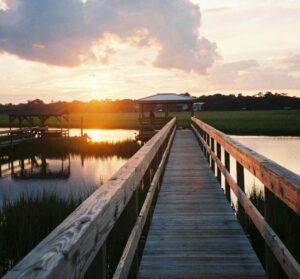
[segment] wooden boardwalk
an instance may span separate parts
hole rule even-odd
[[[140,266],[138,278],[265,278],[265,273],[246,236],[236,218],[225,196],[201,151],[196,138],[190,130],[177,131],[166,168],[161,189],[158,198]]]

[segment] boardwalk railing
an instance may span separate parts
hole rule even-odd
[[[210,164],[213,171],[215,172],[215,166],[217,166],[217,177],[221,185],[221,173],[225,178],[225,194],[230,202],[230,189],[234,192],[238,200],[238,216],[244,214],[248,215],[265,241],[266,244],[277,260],[289,278],[300,278],[300,267],[298,263],[272,228],[268,216],[276,208],[271,208],[272,205],[268,205],[268,196],[274,195],[296,214],[298,219],[300,212],[300,177],[263,156],[244,146],[225,134],[208,125],[192,116],[191,125],[193,130],[200,143],[202,149]],[[265,216],[263,217],[246,195],[244,191],[245,182],[244,181],[244,169],[246,169],[262,182],[265,187]],[[236,160],[236,182],[230,173],[230,155]],[[224,165],[222,161],[222,148],[224,153],[223,157]],[[268,272],[268,261],[266,263]],[[275,212],[275,214],[280,214],[280,212]]]
[[[19,263],[3,278],[80,278],[93,276],[94,270],[97,278],[105,277],[126,278],[134,263],[138,263],[138,254],[142,245],[142,241],[145,236],[143,230],[150,214],[153,209],[153,201],[161,182],[163,172],[176,130],[176,119],[173,118],[150,140],[114,175],[87,199]]]

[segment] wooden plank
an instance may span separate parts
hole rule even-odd
[[[225,134],[197,119],[193,117],[192,122],[198,126],[212,137],[232,156],[244,167],[248,170],[255,176],[271,191],[288,206],[300,216],[300,176],[281,166],[269,159],[246,147]]]
[[[218,167],[225,177],[226,180],[233,191],[237,197],[239,202],[244,209],[247,214],[251,219],[263,238],[265,239],[266,243],[288,276],[288,277],[293,279],[300,278],[300,265],[291,254],[284,244],[273,230],[268,224],[264,218],[255,207],[248,198],[244,192],[234,180],[230,174],[222,163],[219,159],[209,148],[209,147],[200,136],[200,135],[194,128],[194,132],[201,141],[216,163]]]
[[[191,131],[178,130],[176,134],[165,172],[163,181],[154,212],[141,263],[138,278],[265,278],[265,273],[250,244],[236,218],[222,190],[212,172],[209,165],[204,157],[196,140]],[[175,164],[181,161],[185,164]]]
[[[174,118],[150,140],[130,159],[124,164],[122,168],[87,199],[68,217],[37,246],[18,264],[3,278],[82,278],[90,264],[106,239],[106,238],[121,214],[127,203],[138,186],[157,152],[168,135],[175,125],[176,119]]]

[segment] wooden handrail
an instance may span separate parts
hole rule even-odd
[[[192,129],[206,152],[216,164],[218,170],[225,176],[225,181],[230,187],[235,194],[240,204],[253,222],[269,248],[278,261],[288,277],[293,279],[300,278],[300,266],[299,264],[264,218],[259,212],[233,178],[222,162],[220,158],[209,145],[203,137],[204,133],[208,134],[211,138],[224,148],[225,152],[227,152],[235,158],[239,164],[246,168],[250,166],[256,170],[253,174],[258,174],[263,177],[270,177],[269,172],[273,173],[275,170],[274,165],[279,172],[274,174],[279,176],[283,173],[290,173],[291,177],[287,177],[283,176],[279,183],[283,183],[282,187],[287,184],[291,187],[295,187],[297,192],[298,184],[292,184],[291,181],[298,181],[299,177],[266,158],[238,143],[223,133],[195,118],[192,118]],[[291,204],[282,199],[280,199],[289,206]],[[249,162],[253,156],[253,165]],[[198,131],[197,126],[200,128],[201,132]],[[275,194],[275,193],[271,187],[271,191]],[[260,167],[262,163],[263,165],[261,170]],[[243,160],[244,156],[247,158]],[[258,162],[260,158],[260,165]],[[294,211],[298,214],[300,212]],[[272,175],[273,180],[274,175]]]
[[[192,122],[199,127],[206,133],[216,141],[245,168],[256,177],[272,192],[289,207],[299,215],[300,215],[300,176],[281,166],[269,159],[261,155],[239,143],[227,135],[219,131],[205,123],[194,117],[192,117]]]
[[[151,164],[156,157],[162,147],[171,136],[176,127],[176,118],[173,118],[129,160],[106,182],[88,198],[38,245],[19,263],[9,272],[3,278],[74,278],[82,278],[100,249],[123,211],[144,177]]]

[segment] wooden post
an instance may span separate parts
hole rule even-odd
[[[167,118],[169,117],[169,104],[166,104]]]
[[[169,105],[165,104],[165,122],[168,116],[168,110],[167,106]]]
[[[206,142],[208,145],[209,147],[210,143],[210,138],[209,134],[206,134]],[[210,153],[207,151],[206,155],[208,163],[210,164]]]
[[[83,137],[83,117],[81,117],[80,120],[81,133],[81,137]]]
[[[191,113],[192,118],[194,115],[193,103],[191,103],[190,105]]]
[[[11,132],[12,128],[12,118],[13,117],[9,116],[9,129]]]
[[[14,175],[14,162],[12,158],[11,163],[11,177],[15,176]]]
[[[62,118],[63,120],[62,116],[59,117],[60,127],[61,133],[61,137],[63,137],[63,127]]]
[[[141,104],[139,104],[139,109],[138,107],[139,113],[139,121],[141,121]]]
[[[222,160],[221,159],[221,146],[217,141],[217,155],[218,159]],[[221,184],[221,172],[219,168],[217,168],[217,178],[219,183]]]
[[[226,170],[230,173],[230,157],[229,153],[225,150],[224,150],[225,166]],[[230,204],[231,202],[231,192],[229,184],[228,185],[226,178],[225,181],[225,194],[229,202]]]
[[[66,118],[67,123],[68,135],[69,138],[70,134],[70,127],[69,114],[67,114],[65,120]]]
[[[215,150],[215,142],[213,138],[211,136],[211,145],[210,143],[212,152],[216,151]],[[214,176],[215,174],[215,163],[212,157],[211,158],[211,168],[213,172]]]
[[[266,187],[264,187],[265,193],[264,213],[264,217],[266,221],[272,228],[277,234],[282,228],[283,225],[288,233],[290,238],[296,240],[298,232],[293,227],[293,220],[295,220],[292,215],[296,213],[292,212],[288,212],[291,210],[281,201]],[[285,278],[286,276],[283,270],[280,266],[274,255],[267,245],[265,245],[265,269],[267,273],[268,278],[277,279]],[[286,223],[283,219],[287,217],[288,215],[290,220]],[[294,242],[294,247],[297,247],[297,241]],[[290,229],[287,229],[286,226],[289,226]],[[296,252],[291,250],[290,250],[291,253]],[[298,222],[300,220],[298,215]]]
[[[237,180],[237,184],[242,191],[244,191],[245,184],[244,177],[244,169],[242,165],[238,162],[236,162],[236,170]],[[239,221],[243,228],[245,228],[245,219],[246,217],[244,209],[240,203],[238,202],[237,216]]]

